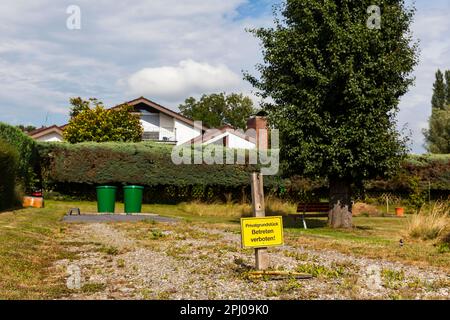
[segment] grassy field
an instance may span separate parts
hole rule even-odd
[[[54,261],[72,257],[70,252],[62,244],[66,239],[66,229],[70,227],[59,221],[70,208],[78,207],[84,212],[96,212],[96,204],[92,202],[67,202],[47,201],[44,209],[24,209],[11,212],[0,213],[0,298],[15,299],[48,299],[58,297],[66,291],[61,280],[67,275],[56,272],[52,267]],[[425,267],[433,266],[450,273],[450,252],[440,251],[435,240],[426,241],[409,239],[406,232],[410,217],[402,218],[368,217],[355,217],[353,230],[333,230],[327,227],[325,219],[308,220],[309,229],[304,231],[299,222],[289,218],[284,219],[287,244],[318,250],[332,250],[353,255],[401,262]],[[239,234],[239,218],[242,214],[247,215],[252,211],[249,205],[217,204],[209,205],[194,203],[175,205],[144,205],[143,211],[171,217],[180,217],[201,227],[207,227],[211,225]],[[290,204],[283,205],[269,202],[270,214],[280,214],[291,213],[296,208]],[[117,204],[116,212],[123,211],[123,204]],[[400,238],[404,240],[404,246],[399,245]]]
[[[65,290],[62,286],[55,285],[56,279],[63,275],[54,275],[49,269],[54,261],[64,256],[64,249],[58,245],[58,240],[63,237],[63,226],[59,221],[62,216],[67,205],[58,203],[50,203],[46,209],[24,209],[0,214],[0,298],[15,299],[43,299],[55,297]]]

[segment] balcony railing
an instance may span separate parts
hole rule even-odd
[[[143,138],[141,138],[145,141],[160,141],[175,142],[177,141],[176,136],[176,129],[174,128],[160,127],[158,130],[144,131]]]

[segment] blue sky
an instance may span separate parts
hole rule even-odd
[[[1,0],[0,5],[0,79],[2,86],[0,93],[0,121],[16,124],[32,124],[36,126],[67,123],[68,115],[68,99],[74,96],[97,97],[108,105],[114,105],[143,95],[175,110],[186,97],[215,92],[242,92],[251,96],[257,101],[251,86],[242,79],[242,70],[253,71],[255,64],[262,60],[257,40],[243,30],[250,27],[268,26],[272,24],[272,5],[279,2],[275,0],[125,0],[119,2],[110,0]],[[400,127],[406,126],[412,132],[413,152],[420,153],[424,151],[422,129],[426,127],[428,118],[431,112],[430,103],[434,73],[437,68],[450,69],[450,0],[416,0],[418,10],[413,28],[415,37],[421,41],[421,63],[415,70],[416,84],[402,100],[398,117]],[[70,30],[66,27],[67,7],[74,4],[81,8],[81,30]]]

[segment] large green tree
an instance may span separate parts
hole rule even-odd
[[[417,46],[413,44],[410,29],[415,9],[407,7],[403,0],[386,0],[376,1],[382,11],[380,29],[373,22],[380,21],[372,9],[373,0],[286,0],[278,10],[274,27],[252,30],[262,43],[264,63],[257,65],[258,77],[247,74],[247,78],[261,93],[262,97],[274,100],[266,105],[270,121],[280,132],[283,165],[286,173],[295,173],[313,177],[327,177],[329,182],[331,210],[329,216],[330,227],[352,227],[351,202],[351,186],[374,177],[383,177],[395,172],[407,151],[406,141],[396,130],[396,116],[400,97],[406,93],[413,80],[411,74],[417,62]]]
[[[446,89],[446,94],[445,92],[446,98],[446,102],[447,106],[450,106],[450,70],[446,70],[448,71],[445,71],[445,75]]]
[[[432,106],[433,109],[441,109],[441,110],[445,109],[446,105],[446,85],[444,81],[444,76],[440,69],[438,70],[435,75],[436,79],[434,84],[433,85]]]
[[[197,101],[195,98],[191,97],[185,100],[185,103],[179,106],[180,112],[185,116],[195,120],[202,121],[207,126],[213,128],[217,128],[222,126],[228,124],[236,128],[245,129],[248,118],[255,112],[252,100],[250,98],[243,95],[234,93],[227,95],[223,93],[216,94],[204,95]]]
[[[450,109],[443,110],[439,109],[434,109],[429,121],[429,129],[424,131],[426,142],[426,147],[428,152],[438,154],[450,154]]]
[[[429,153],[446,154],[450,153],[450,70],[445,71],[444,75],[439,69],[436,73],[436,78],[433,87],[433,92],[431,104],[432,104],[432,114],[429,120],[429,128],[423,131],[426,141],[425,145]]]
[[[29,133],[37,129],[35,126],[31,125],[17,125],[16,127],[20,129],[21,131],[25,133]]]
[[[125,104],[113,109],[105,109],[102,103],[96,99],[84,100],[80,98],[75,98],[70,100],[72,105],[71,112],[71,120],[64,130],[64,136],[65,140],[71,143],[77,143],[90,141],[95,142],[107,142],[111,141],[134,142],[138,142],[142,140],[143,129],[140,123],[140,119],[138,115],[133,114],[133,107]],[[90,106],[92,102],[95,106]]]

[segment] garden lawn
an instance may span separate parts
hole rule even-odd
[[[57,243],[64,235],[64,227],[59,220],[64,214],[66,204],[52,202],[45,209],[25,209],[0,213],[0,299],[50,299],[60,295],[66,288],[60,284],[60,278],[65,275],[51,273],[52,262],[65,256],[63,248]]]

